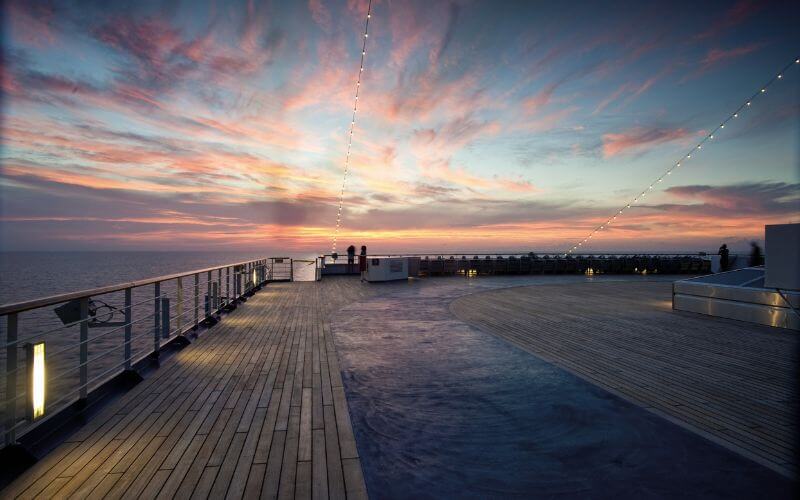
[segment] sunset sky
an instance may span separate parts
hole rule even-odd
[[[800,52],[800,5],[796,2],[604,2],[418,1],[374,0],[339,242],[368,245],[371,251],[565,251],[667,169]],[[190,2],[107,2],[5,2],[2,71],[2,169],[0,177],[0,249],[205,249],[329,252],[336,215],[367,7],[366,1]],[[800,221],[800,64],[793,66],[701,152],[612,227],[596,236],[586,250],[713,250],[725,241],[737,248],[762,237],[764,224]]]

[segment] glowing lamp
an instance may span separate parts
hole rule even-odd
[[[28,418],[31,422],[43,417],[45,410],[45,383],[46,379],[45,364],[45,343],[42,342],[34,344],[26,344],[26,364],[28,372],[27,408]]]

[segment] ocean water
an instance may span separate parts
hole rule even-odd
[[[126,251],[69,251],[65,252],[0,252],[0,304],[15,302],[79,290],[126,282],[220,265],[269,257],[267,253],[249,252]],[[279,256],[314,260],[314,254],[285,254]],[[298,262],[296,270],[306,270]]]

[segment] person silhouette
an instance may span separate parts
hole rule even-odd
[[[751,241],[751,251],[749,263],[749,267],[759,266],[763,264],[763,259],[761,249],[759,245],[755,241]]]
[[[361,276],[361,280],[364,281],[364,274],[367,269],[367,247],[362,245],[359,257],[359,269]]]
[[[720,255],[720,271],[724,272],[728,270],[729,264],[729,251],[726,244],[721,244],[723,245],[719,248],[718,255]]]
[[[347,273],[350,274],[354,272],[355,251],[356,251],[354,244],[347,247]]]

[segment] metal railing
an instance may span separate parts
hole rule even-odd
[[[4,382],[0,387],[0,398],[3,402],[2,432],[4,446],[14,444],[20,437],[68,406],[86,399],[92,390],[104,384],[148,357],[157,358],[165,345],[203,324],[210,325],[216,323],[216,315],[223,310],[233,308],[235,304],[273,278],[271,259],[259,259],[57,295],[16,303],[0,305],[0,330],[4,330],[4,348],[0,354]],[[44,406],[44,416],[34,421],[28,408],[32,379],[26,356],[20,356],[20,351],[28,352],[30,344],[46,342],[46,367],[44,382],[47,394]],[[29,330],[23,327],[29,323],[35,326]]]
[[[426,275],[459,275],[468,276],[503,274],[532,274],[609,273],[619,274],[642,273],[666,273],[671,274],[704,273],[711,272],[711,259],[705,252],[633,253],[597,253],[573,254],[566,257],[562,254],[512,253],[480,253],[464,252],[449,254],[370,254],[366,258],[407,257],[415,263],[409,263],[409,271],[411,276]],[[338,255],[338,259],[334,261],[331,254],[321,256],[325,271],[321,274],[354,274],[358,272],[359,255],[356,255],[353,266],[348,265],[347,255]]]

